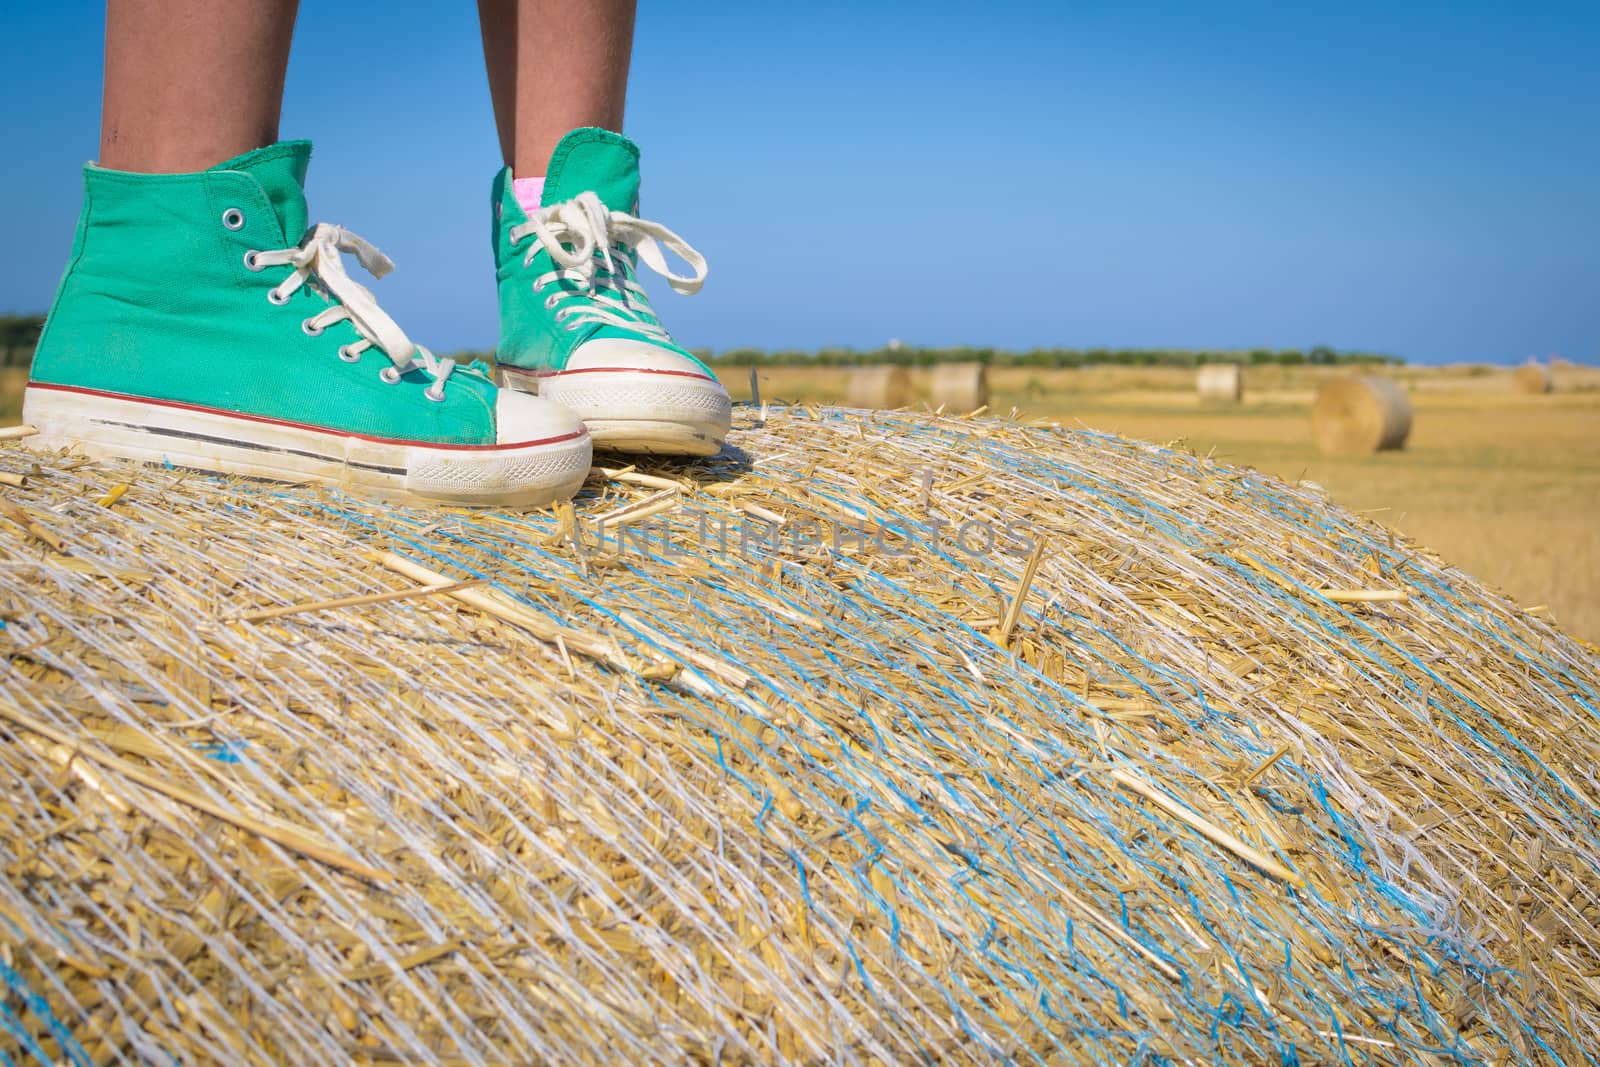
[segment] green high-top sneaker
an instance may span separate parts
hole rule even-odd
[[[529,218],[514,195],[509,167],[493,183],[494,241],[499,291],[501,331],[497,359],[501,384],[558,401],[584,418],[598,448],[673,455],[710,455],[720,450],[730,424],[731,406],[727,392],[703,363],[672,341],[637,282],[637,261],[642,260],[684,295],[698,291],[706,275],[704,258],[669,229],[636,217],[639,181],[638,148],[624,136],[597,128],[581,128],[568,133],[555,149],[546,174],[540,209]],[[695,272],[686,278],[669,272],[661,246],[682,257]]]
[[[365,288],[347,276],[341,253],[351,252],[378,277],[393,266],[370,244],[336,226],[307,224],[303,185],[311,144],[289,141],[243,155],[202,173],[149,175],[86,167],[84,204],[69,264],[35,354],[23,417],[41,432],[27,443],[45,450],[77,445],[84,452],[271,479],[338,482],[376,495],[467,504],[536,506],[570,497],[588,474],[592,444],[579,418],[553,402],[498,389],[482,370],[435,357],[410,341]]]

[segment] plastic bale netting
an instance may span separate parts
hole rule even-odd
[[[826,409],[742,407],[724,454],[706,461],[598,467],[574,505],[528,514],[372,504],[316,486],[284,486],[0,448],[0,649],[0,766],[7,832],[0,850],[0,1047],[6,1063],[992,1062],[1593,1063],[1600,1024],[1597,653],[1372,521],[1330,505],[1319,492],[1176,450],[1022,421]]]

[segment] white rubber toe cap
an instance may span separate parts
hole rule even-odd
[[[541,373],[501,366],[502,386],[532,392],[566,406],[585,422],[596,448],[665,455],[715,455],[720,449],[731,425],[731,403],[724,386],[694,360],[650,343],[620,338],[590,340],[577,348],[562,371]]]
[[[497,444],[504,445],[541,443],[572,439],[585,434],[585,427],[578,415],[563,405],[551,400],[508,389],[498,390],[496,405],[496,428]]]

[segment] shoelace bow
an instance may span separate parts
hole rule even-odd
[[[580,288],[551,295],[553,302],[579,296],[587,298],[583,307],[557,312],[557,319],[569,318],[566,328],[572,330],[587,322],[617,326],[666,340],[668,333],[655,318],[645,291],[618,266],[615,258],[633,255],[667,280],[673,290],[687,296],[699,291],[708,273],[705,257],[669,228],[624,212],[611,210],[590,190],[570,200],[540,209],[525,223],[512,227],[509,236],[513,247],[532,234],[538,241],[524,257],[524,266],[530,265],[541,246],[559,268],[538,277],[533,284],[537,293],[553,282],[570,281]],[[676,275],[668,268],[662,247],[671,250],[689,265],[692,275]]]
[[[390,359],[393,369],[385,368],[384,380],[392,382],[413,369],[423,369],[435,379],[425,392],[431,400],[443,400],[445,382],[458,366],[453,359],[436,357],[426,348],[411,341],[389,315],[380,308],[373,294],[347,274],[341,253],[351,253],[374,278],[381,278],[394,269],[394,263],[371,243],[343,227],[318,222],[297,247],[254,253],[254,266],[291,265],[295,271],[273,290],[276,302],[284,302],[312,278],[336,303],[304,321],[304,328],[312,335],[339,321],[349,320],[362,339],[341,348],[341,355],[357,356],[368,348],[376,347]]]

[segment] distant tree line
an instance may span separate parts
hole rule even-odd
[[[725,366],[771,366],[794,365],[841,366],[885,364],[927,366],[945,362],[976,362],[997,366],[1065,368],[1096,365],[1192,367],[1208,363],[1225,363],[1299,365],[1399,365],[1405,361],[1391,355],[1337,350],[1321,345],[1306,349],[1240,349],[1234,350],[1150,348],[1037,348],[1024,351],[1011,351],[985,347],[917,347],[904,345],[866,350],[847,348],[826,348],[813,352],[786,349],[774,351],[745,347],[717,351],[696,350],[695,354],[710,363]]]
[[[26,366],[31,362],[33,351],[42,330],[45,320],[45,315],[0,314],[0,366]]]

